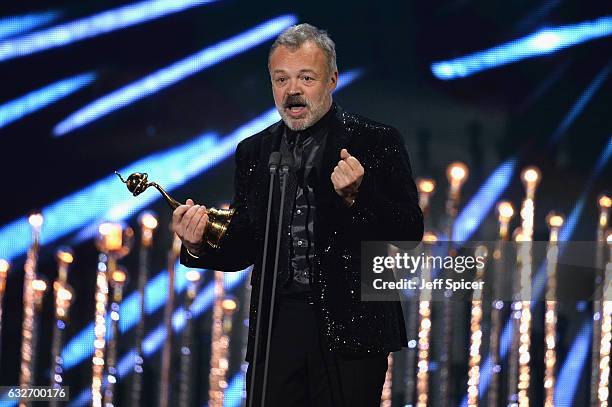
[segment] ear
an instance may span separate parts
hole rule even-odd
[[[332,92],[336,89],[338,80],[338,72],[337,70],[335,71],[330,76],[328,87],[329,85],[329,90]]]

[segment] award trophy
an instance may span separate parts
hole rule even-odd
[[[209,219],[209,223],[203,239],[213,248],[219,248],[221,240],[225,234],[235,210],[236,209],[225,209],[207,208],[207,212]],[[127,187],[130,192],[136,197],[151,186],[157,189],[161,194],[170,207],[174,210],[181,204],[170,196],[161,186],[154,182],[148,182],[148,173],[133,173],[125,180],[116,170],[115,173]]]

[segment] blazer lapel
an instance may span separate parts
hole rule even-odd
[[[262,140],[262,144],[260,152],[260,161],[265,169],[266,174],[267,173],[269,157],[272,151],[278,151],[280,144],[280,139],[282,135],[283,131],[283,124],[282,120],[281,120],[270,127],[267,132],[263,135]]]
[[[336,112],[332,118],[326,140],[323,157],[321,163],[321,170],[318,176],[317,187],[315,191],[317,195],[317,201],[318,205],[323,205],[335,202],[339,202],[330,177],[335,167],[340,159],[340,152],[342,148],[347,148],[348,144],[348,135],[344,130],[341,124],[340,118],[342,113],[342,108],[336,105]]]

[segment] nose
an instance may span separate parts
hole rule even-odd
[[[300,86],[299,85],[299,81],[295,80],[291,80],[289,85],[288,94],[293,96],[294,95],[300,95],[302,94],[302,90]]]

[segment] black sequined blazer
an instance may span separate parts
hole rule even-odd
[[[423,233],[423,219],[407,153],[401,136],[396,129],[347,112],[333,103],[334,114],[330,118],[329,129],[318,180],[313,187],[316,201],[314,225],[315,245],[313,287],[319,323],[329,349],[338,351],[349,357],[363,357],[395,351],[406,345],[406,334],[400,302],[360,302],[360,242],[369,240],[406,241],[420,241]],[[254,264],[251,276],[252,293],[251,298],[248,347],[246,359],[251,362],[254,345],[256,321],[259,315],[258,303],[269,181],[268,159],[273,148],[284,132],[283,121],[279,122],[239,143],[236,150],[235,196],[232,206],[237,209],[219,249],[205,248],[202,257],[195,259],[182,250],[181,261],[185,266],[236,272]],[[355,203],[348,209],[334,190],[330,176],[339,159],[342,147],[358,159],[366,171]],[[273,260],[268,260],[266,279],[272,275]],[[267,259],[273,259],[273,243]],[[265,336],[261,336],[259,344],[265,344]],[[270,296],[269,291],[264,296],[268,303]],[[275,237],[275,232],[271,232],[271,242]],[[268,307],[264,307],[263,313],[268,314]],[[266,332],[264,323],[260,331]]]

